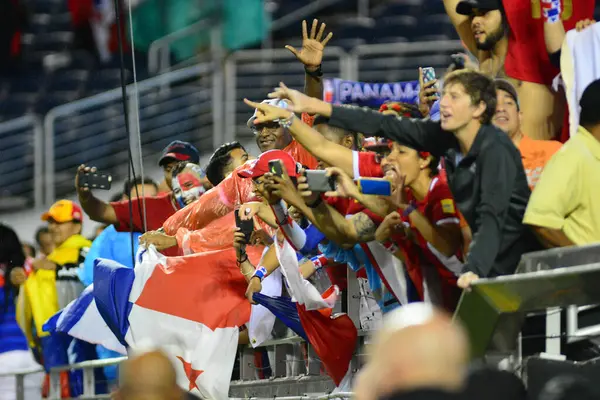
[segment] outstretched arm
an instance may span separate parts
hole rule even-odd
[[[292,52],[304,66],[305,72],[305,85],[304,90],[305,94],[311,97],[322,99],[323,91],[322,76],[321,67],[324,49],[332,37],[333,33],[324,36],[326,26],[323,22],[317,32],[318,24],[318,20],[314,19],[311,27],[310,36],[308,33],[306,20],[302,22],[302,34],[303,38],[301,50],[296,50],[292,45],[286,45],[285,48]]]

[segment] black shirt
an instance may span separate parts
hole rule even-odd
[[[507,135],[492,125],[482,125],[468,153],[462,157],[457,139],[452,133],[444,131],[437,122],[396,117],[392,115],[384,115],[366,108],[334,106],[329,125],[360,132],[368,136],[382,136],[406,145],[419,151],[427,151],[438,157],[443,158],[448,178],[448,183],[458,207],[473,231],[473,241],[469,250],[463,272],[471,271],[482,277],[490,277],[514,273],[522,254],[541,248],[533,234],[522,222],[530,192],[519,152]]]

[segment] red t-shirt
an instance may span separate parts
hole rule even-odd
[[[407,201],[416,203],[418,211],[428,219],[435,226],[450,224],[460,225],[459,213],[451,192],[446,182],[438,177],[434,177],[431,183],[427,196],[421,201],[417,201],[410,191],[407,191]],[[442,293],[446,305],[450,308],[454,305],[450,304],[457,300],[456,293],[456,286],[457,276],[461,273],[462,265],[462,253],[459,248],[454,256],[450,257],[446,257],[438,251],[426,241],[418,230],[413,227],[412,231],[416,237],[419,248],[426,262],[434,266],[441,279]],[[410,224],[410,219],[407,217],[402,217],[406,224]]]
[[[373,152],[363,151],[365,152],[353,151],[353,168],[354,178],[356,179],[360,177],[373,178],[379,178],[384,176],[383,171],[380,164],[380,157],[377,153]]]
[[[502,0],[510,29],[508,40],[508,50],[505,60],[505,71],[508,76],[515,79],[542,84],[551,85],[553,78],[560,72],[550,62],[545,43],[544,34],[544,19],[540,0]],[[593,18],[595,4],[595,0],[562,0],[562,21],[566,31],[573,29],[578,21],[588,18]]]
[[[133,231],[143,233],[143,216],[142,207],[145,202],[147,231],[157,230],[162,227],[163,223],[177,211],[172,202],[171,193],[166,194],[153,197],[138,198],[131,201],[132,209],[132,213]],[[115,225],[116,230],[122,232],[128,232],[130,229],[130,223],[129,200],[110,203],[115,211],[118,221]],[[178,256],[178,248],[172,248],[163,251],[163,254],[170,256]]]

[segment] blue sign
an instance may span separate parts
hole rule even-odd
[[[351,81],[334,78],[334,79],[324,79],[324,100],[334,104],[349,104],[377,108],[387,101],[402,102],[416,104],[418,103],[419,87],[418,81],[414,81],[387,83],[370,83]]]

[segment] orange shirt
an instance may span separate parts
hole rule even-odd
[[[534,140],[525,135],[523,135],[518,147],[522,157],[522,162],[527,178],[530,189],[533,190],[538,181],[543,169],[552,156],[561,148],[562,144],[558,141],[546,140]]]

